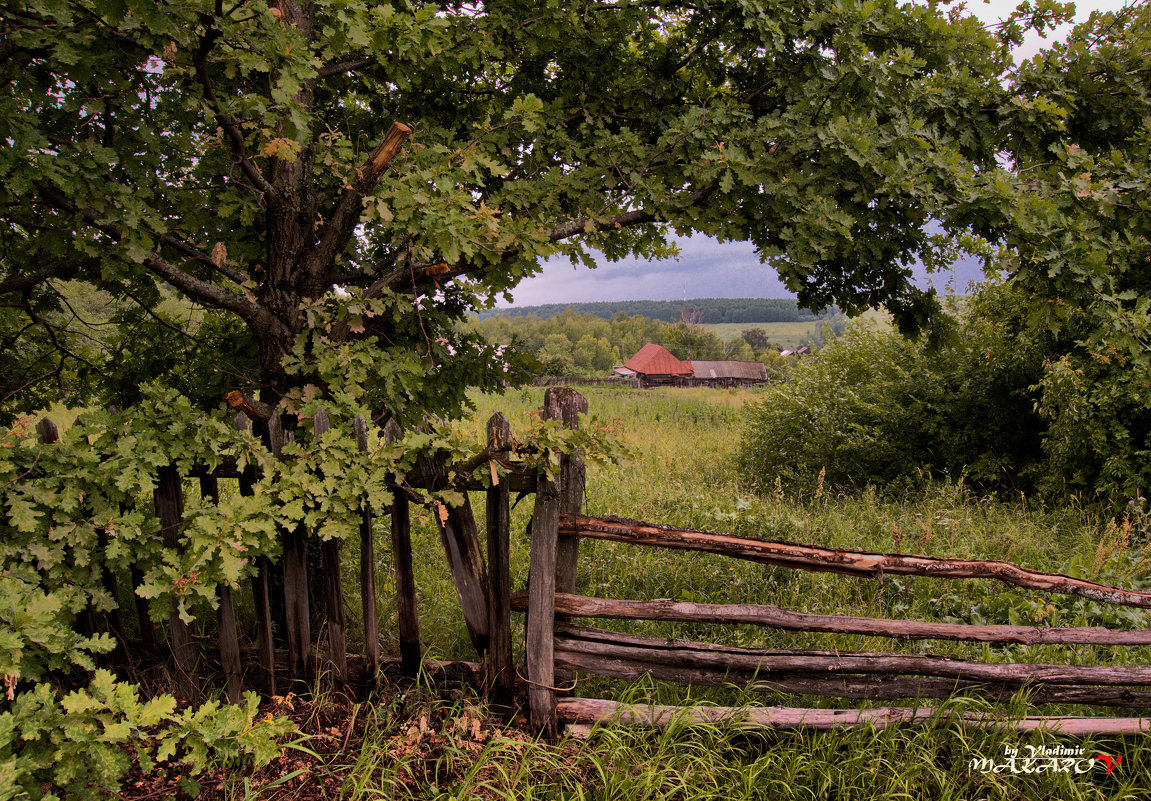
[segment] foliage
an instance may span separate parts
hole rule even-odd
[[[855,325],[812,357],[799,363],[785,383],[771,387],[749,411],[740,458],[749,480],[765,490],[773,489],[778,475],[785,489],[811,488],[821,475],[832,488],[915,481],[925,474],[964,476],[985,489],[1030,488],[1037,468],[1042,426],[1033,408],[1035,400],[1030,388],[1040,379],[1047,350],[1026,332],[1024,321],[1011,312],[1014,296],[999,287],[987,287],[969,302],[954,330],[941,332],[938,342],[913,342],[870,325]]]
[[[279,754],[284,738],[295,730],[290,722],[282,718],[256,721],[258,698],[249,692],[244,705],[220,705],[215,701],[177,713],[175,699],[164,694],[143,702],[135,685],[116,681],[108,671],[97,671],[88,687],[58,698],[48,684],[39,684],[11,699],[8,710],[0,711],[0,798],[66,799],[99,799],[116,793],[123,775],[135,764],[147,774],[159,764],[182,762],[190,765],[192,776],[217,767],[233,770],[262,766]]]
[[[1007,143],[1016,165],[1019,201],[1003,224],[1014,253],[1007,270],[1035,330],[1049,332],[1059,339],[1041,383],[1041,410],[1047,423],[1045,488],[1056,495],[1080,494],[1118,504],[1137,496],[1151,484],[1151,360],[1149,344],[1151,209],[1148,205],[1151,144],[1151,6],[1135,3],[1115,13],[1095,13],[1068,38],[1020,67],[1015,84],[1019,104],[1007,118],[1012,133]],[[1006,187],[983,200],[980,213],[995,215],[995,200]]]

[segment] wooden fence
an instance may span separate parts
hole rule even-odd
[[[361,677],[374,677],[382,665],[413,677],[422,666],[432,674],[482,684],[496,701],[511,702],[516,680],[512,659],[510,552],[510,492],[535,493],[546,480],[516,460],[515,443],[508,420],[498,412],[488,421],[486,446],[463,465],[452,465],[458,489],[486,493],[486,554],[467,491],[460,507],[448,507],[432,500],[434,516],[468,632],[482,663],[433,663],[422,660],[411,537],[410,510],[414,489],[441,490],[449,485],[449,465],[434,458],[422,459],[414,472],[389,479],[394,488],[388,509],[362,509],[358,543],[317,540],[303,526],[281,533],[282,552],[278,564],[259,556],[250,586],[255,619],[251,621],[261,692],[268,696],[285,691],[282,678],[308,681],[321,661],[342,686],[350,683],[343,587],[341,548],[358,544],[360,599],[365,638],[364,654],[353,657]],[[171,608],[164,637],[158,637],[150,618],[148,601],[133,592],[143,581],[143,571],[134,568],[130,576],[142,652],[159,656],[163,639],[179,692],[190,698],[201,695],[203,669],[214,661],[222,672],[230,699],[239,702],[244,684],[243,656],[232,588],[219,587],[214,656],[202,649],[203,638]],[[214,469],[196,469],[191,476],[181,476],[174,465],[158,469],[152,502],[165,548],[181,549],[185,480],[196,480],[204,499],[218,499],[221,481],[236,480],[240,494],[252,495],[257,477],[253,466],[241,471],[226,463]],[[388,515],[396,586],[399,660],[381,658],[375,571],[374,518]],[[553,388],[546,391],[543,419],[560,418],[576,426],[579,411],[586,411],[586,402],[573,389]],[[281,427],[279,416],[271,414],[258,430],[274,456],[294,435]],[[321,653],[314,650],[313,614],[318,606],[323,609],[327,648]],[[105,629],[127,647],[124,622],[117,608],[107,618]],[[36,427],[43,446],[58,442],[57,428],[46,418]],[[355,420],[355,434],[360,450],[367,450],[367,424],[361,416]],[[105,569],[104,586],[112,598],[119,598],[118,578]],[[313,435],[322,436],[331,425],[322,411],[313,419]],[[78,624],[88,635],[100,628],[92,614]],[[254,423],[242,410],[235,419],[236,428],[247,429]],[[393,422],[382,432],[388,440],[402,434]],[[238,408],[254,407],[237,394],[228,401]],[[273,637],[273,619],[279,609],[278,637]],[[496,460],[506,468],[497,473]]]
[[[839,709],[679,709],[672,707],[622,706],[606,700],[557,697],[557,686],[575,670],[629,681],[644,676],[688,684],[741,686],[756,690],[873,700],[944,698],[965,690],[1002,701],[1026,687],[1032,701],[1151,709],[1151,666],[1127,666],[991,663],[923,654],[741,648],[626,634],[574,624],[572,617],[757,625],[778,630],[854,634],[910,640],[933,639],[1008,644],[1078,644],[1134,646],[1151,644],[1151,629],[1120,630],[1094,627],[1047,628],[1009,625],[972,625],[801,613],[772,605],[734,605],[599,598],[573,594],[575,551],[581,538],[709,553],[783,567],[881,579],[887,574],[945,578],[986,578],[1029,589],[1075,595],[1100,602],[1151,609],[1151,594],[1107,586],[1063,575],[1035,572],[1007,562],[951,559],[827,548],[641,523],[621,518],[596,519],[575,514],[568,506],[561,514],[534,520],[529,591],[512,596],[512,608],[526,612],[531,719],[541,732],[554,736],[559,723],[591,723],[610,720],[656,726],[678,718],[780,728],[921,723],[939,719],[931,708]],[[1067,734],[1122,734],[1151,730],[1151,718],[1077,717],[1031,717],[1007,722],[994,715],[964,714],[961,720],[974,725],[1009,725],[1018,729],[1049,727]],[[556,543],[564,543],[566,564],[559,564]]]
[[[771,605],[734,605],[599,598],[575,595],[579,542],[585,538],[716,554],[775,566],[879,579],[891,575],[995,579],[1016,586],[1146,609],[1151,608],[1151,594],[1025,569],[1011,563],[854,551],[582,516],[586,469],[578,456],[564,456],[555,479],[516,462],[510,424],[499,412],[488,421],[486,447],[455,470],[464,499],[458,507],[431,504],[469,635],[482,663],[422,663],[410,529],[410,488],[444,489],[448,481],[448,465],[429,458],[406,476],[394,477],[390,509],[363,509],[358,544],[365,651],[358,661],[373,678],[383,663],[376,609],[373,515],[389,515],[397,597],[399,658],[390,665],[411,676],[422,666],[433,674],[480,684],[497,702],[506,703],[526,684],[531,723],[552,738],[561,723],[590,723],[608,719],[656,726],[676,717],[780,728],[917,723],[938,719],[931,708],[827,709],[680,709],[669,707],[623,707],[605,700],[558,697],[576,671],[630,680],[641,676],[692,684],[733,684],[761,690],[874,700],[947,697],[958,691],[975,691],[994,699],[1006,699],[1025,687],[1034,701],[1151,709],[1151,667],[978,662],[924,654],[752,649],[623,634],[573,623],[578,617],[757,625],[782,630],[995,643],[1131,646],[1151,644],[1151,629],[1052,628],[1006,625],[973,625],[801,613]],[[293,680],[310,677],[314,663],[311,605],[317,592],[324,597],[328,643],[323,657],[340,683],[350,681],[339,540],[316,542],[302,528],[283,532],[280,565],[261,556],[251,583],[261,690],[275,695],[278,663]],[[534,494],[528,591],[512,595],[510,571],[510,492]],[[230,698],[238,701],[243,680],[235,601],[229,588],[220,587],[217,626],[218,659]],[[197,695],[199,669],[207,660],[196,637],[173,609],[168,618],[168,641],[176,676],[185,694]],[[159,470],[153,501],[166,547],[180,548],[184,479],[171,466]],[[1030,717],[1009,722],[1016,728],[1053,727],[1065,733],[1127,733],[1151,729],[1151,718]],[[542,416],[576,428],[588,402],[571,387],[552,387],[545,392]],[[218,497],[220,480],[237,480],[239,493],[252,494],[256,475],[226,466],[194,474],[204,498]],[[526,676],[519,677],[513,661],[511,611],[526,612]],[[144,648],[156,651],[156,639],[144,598],[135,598]],[[467,493],[483,491],[487,513],[483,543]],[[264,433],[274,454],[291,438],[272,416]],[[282,601],[285,650],[278,653],[273,635],[273,601]],[[1001,725],[999,717],[966,713],[961,720],[977,725]],[[360,449],[367,449],[367,423],[358,417],[354,429]],[[55,428],[45,420],[37,429],[44,444],[56,441]],[[104,586],[116,598],[116,578],[105,571]],[[321,413],[313,422],[318,435],[330,425]],[[108,626],[124,629],[116,609]],[[235,424],[244,428],[252,423],[241,413]],[[384,437],[400,436],[393,424]]]

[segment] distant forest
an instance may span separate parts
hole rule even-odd
[[[660,301],[650,300],[551,304],[505,309],[488,310],[479,314],[481,320],[495,316],[520,317],[534,316],[546,320],[568,309],[577,314],[590,315],[609,320],[617,314],[636,315],[665,322],[677,322],[686,313],[692,317],[691,322],[698,324],[800,322],[832,318],[839,315],[838,308],[829,308],[817,314],[799,307],[794,299],[750,299],[706,298],[681,301]]]

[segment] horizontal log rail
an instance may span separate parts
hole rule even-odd
[[[700,551],[784,567],[877,578],[881,580],[885,574],[928,576],[946,578],[986,578],[1025,588],[1080,596],[1101,602],[1151,609],[1151,593],[1123,589],[1062,575],[1029,570],[1009,562],[986,560],[952,559],[924,556],[882,553],[807,545],[649,524],[622,518],[594,518],[577,515],[563,515],[560,522],[559,535],[678,549]]]
[[[1151,629],[1111,629],[1099,627],[1050,627],[959,624],[801,613],[770,605],[723,605],[664,600],[622,600],[556,593],[555,613],[578,617],[726,624],[747,624],[788,631],[806,631],[888,637],[909,640],[934,639],[1031,645],[1042,644],[1151,645]],[[512,610],[527,611],[526,592],[512,595]]]
[[[777,673],[815,673],[825,676],[843,674],[915,675],[972,681],[1011,682],[1031,682],[1068,685],[1151,686],[1151,666],[1066,665],[1019,663],[987,663],[926,654],[908,654],[873,652],[840,652],[792,650],[748,649],[667,639],[647,638],[576,626],[559,626],[556,631],[555,650],[557,660],[575,661],[583,655],[621,662],[713,671],[734,671],[754,674],[768,681]]]
[[[907,708],[887,707],[857,710],[815,709],[780,707],[755,708],[707,707],[682,707],[626,704],[600,699],[564,698],[557,701],[557,718],[566,724],[613,723],[651,727],[667,726],[675,722],[732,726],[744,729],[788,730],[793,729],[827,730],[856,726],[870,726],[878,729],[893,725],[948,725],[958,721],[980,727],[1020,731],[1043,729],[1068,736],[1141,734],[1151,730],[1151,719],[1060,716],[1043,716],[1015,718],[982,713],[940,711],[930,708]]]

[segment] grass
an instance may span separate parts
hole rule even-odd
[[[387,725],[367,738],[347,766],[344,797],[643,799],[729,798],[940,799],[1138,798],[1149,783],[1144,739],[1066,741],[1044,733],[1010,734],[944,725],[937,728],[751,734],[705,726],[654,732],[608,728],[586,743],[540,744],[518,735],[487,739],[480,748],[455,744],[455,755],[413,756]],[[584,388],[592,413],[613,427],[634,455],[623,464],[589,468],[586,514],[616,514],[653,522],[849,548],[1008,560],[1030,567],[1135,587],[1151,585],[1138,531],[1075,509],[1049,509],[1027,498],[976,498],[958,481],[893,498],[868,491],[843,497],[814,486],[798,497],[752,495],[731,464],[749,391],[698,389],[635,390]],[[658,550],[590,540],[582,542],[577,592],[607,597],[680,599],[721,603],[773,603],[800,611],[980,623],[1007,623],[1011,617],[1037,625],[1147,626],[1145,615],[1069,597],[1043,595],[986,581],[888,577],[884,582],[767,567],[703,554]],[[413,521],[421,626],[430,658],[474,658],[432,520],[425,515]],[[855,636],[785,633],[749,627],[597,621],[620,630],[749,646],[916,652],[929,647]],[[648,680],[634,684],[581,676],[579,695],[677,704],[853,706],[858,702],[779,694],[750,695],[732,687],[690,688]],[[1088,753],[1122,753],[1126,759],[1114,774],[986,774],[971,770],[971,758],[1001,756],[1006,745],[1082,744]],[[1149,664],[1151,649],[1074,646],[1007,647],[933,641],[932,652],[987,661]],[[484,422],[494,410],[504,411],[516,429],[541,402],[542,389],[476,397],[476,414],[464,424],[480,445]],[[993,710],[1013,714],[1110,714],[1097,709],[999,704],[959,697],[934,704],[944,708]],[[527,583],[529,497],[514,510],[512,554],[513,589]],[[382,631],[396,631],[386,534],[381,531],[380,606]],[[459,719],[461,699],[424,700],[440,721]],[[418,761],[407,769],[396,766],[404,758]],[[483,515],[479,496],[472,505]]]

